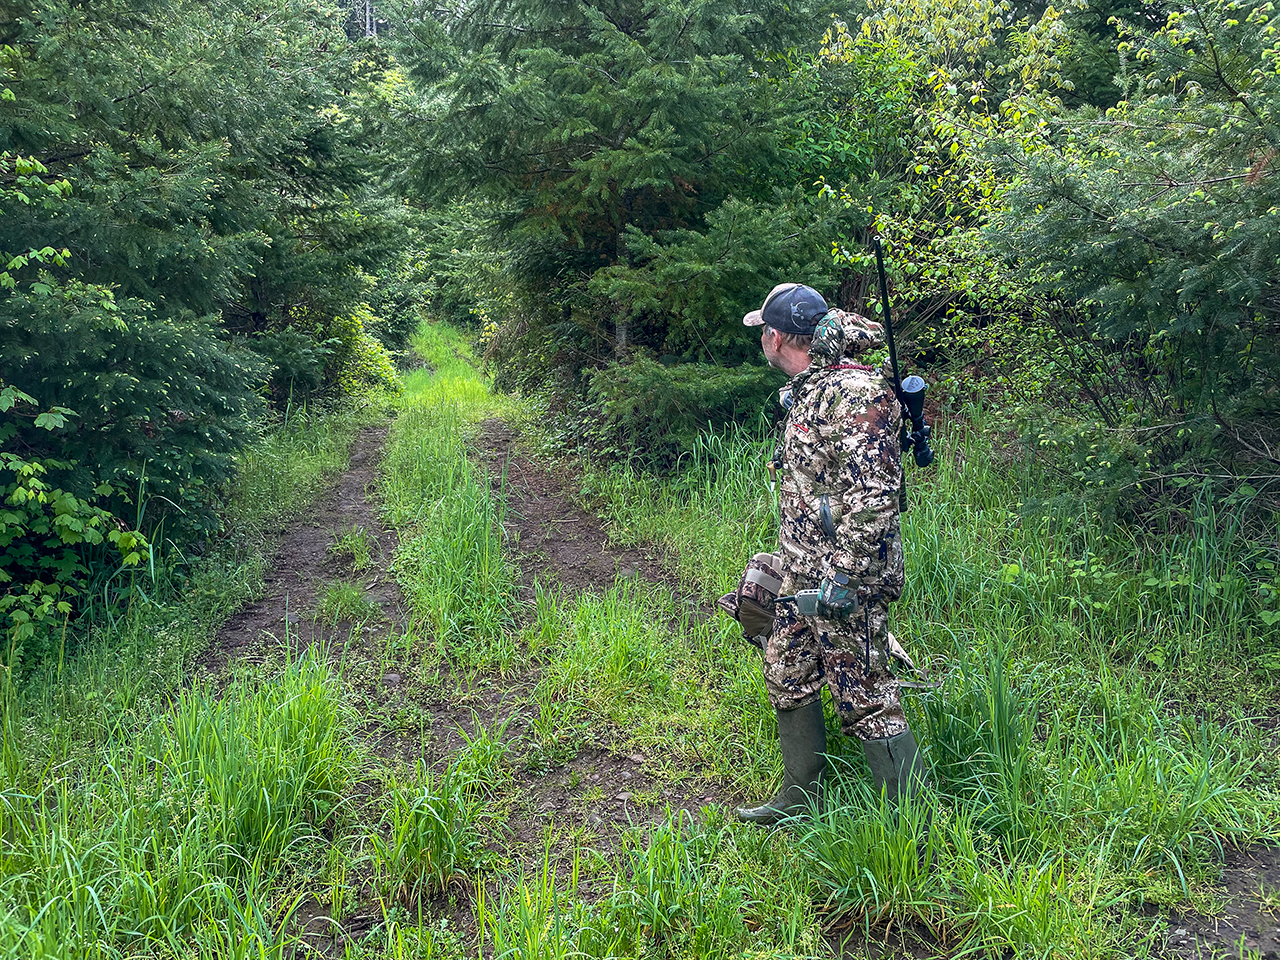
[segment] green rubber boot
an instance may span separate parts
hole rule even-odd
[[[763,825],[771,825],[806,808],[810,798],[817,797],[826,764],[826,731],[822,704],[820,700],[790,711],[778,711],[779,738],[784,767],[784,780],[778,793],[773,799],[758,807],[739,808],[735,811],[738,819]]]
[[[905,795],[915,796],[928,778],[923,761],[919,754],[916,741],[910,729],[903,733],[887,738],[863,741],[864,751],[871,769],[876,790],[883,793],[892,802]]]

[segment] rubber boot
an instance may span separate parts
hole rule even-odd
[[[736,809],[736,815],[740,820],[765,825],[772,825],[805,809],[810,799],[817,797],[826,763],[826,729],[821,700],[790,711],[778,711],[779,739],[784,768],[784,780],[778,793],[773,799],[758,807]]]
[[[863,741],[863,747],[871,770],[876,791],[881,792],[891,801],[895,801],[905,794],[914,796],[928,777],[914,737],[910,729],[893,737]]]

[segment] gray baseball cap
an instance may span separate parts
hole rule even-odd
[[[744,325],[753,326],[767,325],[784,333],[806,336],[812,335],[819,322],[829,309],[825,299],[813,288],[797,283],[785,283],[775,286],[769,293],[760,309],[746,314],[743,319]]]

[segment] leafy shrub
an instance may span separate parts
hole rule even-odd
[[[295,399],[306,399],[323,385],[326,362],[340,341],[334,340],[320,342],[302,331],[292,328],[268,332],[252,339],[247,346],[273,366],[268,378],[268,392],[275,405],[281,406]]]
[[[1246,476],[1264,494],[1253,504],[1267,529],[1277,502],[1271,491],[1280,465],[1275,446],[1280,438],[1280,337],[1276,323],[1280,246],[1274,226],[1280,186],[1276,163],[1275,125],[1280,116],[1280,54],[1273,42],[1273,8],[1250,0],[1211,0],[1171,11],[1155,30],[1124,21],[1120,31],[1127,62],[1123,99],[1103,116],[1087,110],[1042,126],[1055,134],[1001,145],[1011,186],[988,237],[1041,291],[1075,307],[1063,330],[1083,348],[1078,394],[1094,406],[1100,430],[1119,442],[1103,443],[1078,471],[1092,486],[1125,491],[1128,497],[1176,504],[1186,514],[1200,480],[1213,479],[1232,489]]]
[[[80,548],[108,542],[117,547],[124,565],[137,565],[147,553],[148,543],[98,503],[113,492],[109,485],[97,484],[88,498],[81,498],[54,483],[55,477],[73,472],[74,464],[56,459],[27,459],[21,452],[7,449],[18,434],[17,423],[35,402],[31,397],[0,380],[0,412],[9,413],[9,422],[0,423],[0,591],[0,613],[3,617],[5,643],[0,650],[0,664],[15,672],[24,660],[37,660],[49,652],[57,626],[68,621],[82,576],[88,572]],[[65,426],[76,413],[62,406],[27,415],[33,428],[54,432]]]
[[[355,396],[371,388],[399,389],[400,383],[391,358],[386,348],[366,330],[377,325],[377,321],[367,304],[360,304],[347,315],[336,316],[315,325],[316,338],[328,349],[324,370],[325,383],[335,388],[342,395]]]

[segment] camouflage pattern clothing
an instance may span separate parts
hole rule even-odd
[[[899,435],[901,411],[889,380],[872,367],[856,362],[858,356],[883,344],[879,325],[853,314],[833,309],[815,331],[810,367],[790,381],[792,401],[781,444],[781,521],[779,545],[785,579],[781,596],[816,586],[823,577],[842,571],[856,584],[861,609],[853,618],[837,621],[798,617],[794,603],[778,603],[777,620],[765,648],[765,679],[771,702],[779,710],[797,709],[819,697],[823,682],[830,686],[846,734],[863,739],[890,737],[907,730],[896,683],[888,671],[887,604],[901,596],[904,584],[904,563],[898,516],[902,469]]]
[[[908,730],[896,678],[889,672],[887,601],[877,600],[866,604],[853,619],[837,621],[798,617],[793,600],[776,603],[777,619],[764,648],[764,677],[771,704],[778,710],[791,710],[819,700],[823,685],[828,685],[845,735],[864,740],[892,737]],[[786,596],[817,583],[789,578],[782,586]]]

